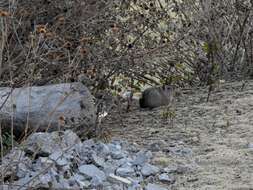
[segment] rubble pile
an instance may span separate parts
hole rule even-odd
[[[25,190],[31,187],[35,189],[92,189],[119,190],[123,189],[134,190],[164,190],[168,189],[168,185],[174,183],[175,179],[172,174],[174,170],[167,168],[161,168],[151,164],[152,155],[151,151],[145,150],[140,150],[135,146],[120,140],[114,140],[107,144],[100,142],[96,142],[92,139],[81,142],[78,136],[70,130],[64,132],[40,133],[33,133],[25,142],[23,148],[15,148],[9,154],[4,157],[0,166],[2,171],[1,175],[1,179],[5,179],[4,188]]]

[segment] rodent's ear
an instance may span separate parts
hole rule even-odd
[[[169,85],[164,84],[162,87],[162,90],[171,90],[171,86]]]
[[[165,90],[167,87],[167,85],[163,84],[162,86],[162,90]]]
[[[167,92],[171,92],[175,90],[173,86],[171,85],[165,85],[165,91]]]

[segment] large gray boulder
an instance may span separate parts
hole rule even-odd
[[[94,98],[86,87],[80,83],[67,83],[43,86],[35,86],[11,89],[12,88],[4,87],[0,88],[0,118],[5,129],[10,129],[13,121],[14,131],[15,135],[20,135],[29,129],[29,131],[52,131],[66,129],[72,129],[76,132],[81,133],[90,129],[95,125],[95,119],[96,121],[95,113]]]

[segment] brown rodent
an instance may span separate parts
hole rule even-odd
[[[142,96],[139,100],[140,107],[143,108],[148,108],[152,109],[158,107],[170,104],[172,100],[172,96],[173,90],[172,86],[166,85],[161,86],[163,87],[151,87],[146,89],[142,92]]]

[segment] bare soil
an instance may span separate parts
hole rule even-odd
[[[166,112],[166,108],[163,107],[152,110],[140,110],[136,104],[130,112],[119,115],[119,113],[113,113],[104,121],[103,126],[109,128],[113,137],[123,139],[135,143],[152,151],[154,155],[154,162],[164,167],[170,167],[178,165],[185,166],[186,170],[181,173],[172,174],[176,177],[176,183],[167,185],[170,189],[185,190],[195,189],[204,190],[219,190],[223,189],[244,190],[253,189],[253,149],[248,145],[253,144],[253,81],[250,81],[244,86],[242,82],[227,83],[222,85],[211,94],[210,101],[206,103],[207,91],[205,88],[187,89],[182,90],[180,95],[176,97],[170,110],[175,110],[175,117],[172,121],[169,119],[165,119],[161,116]]]

